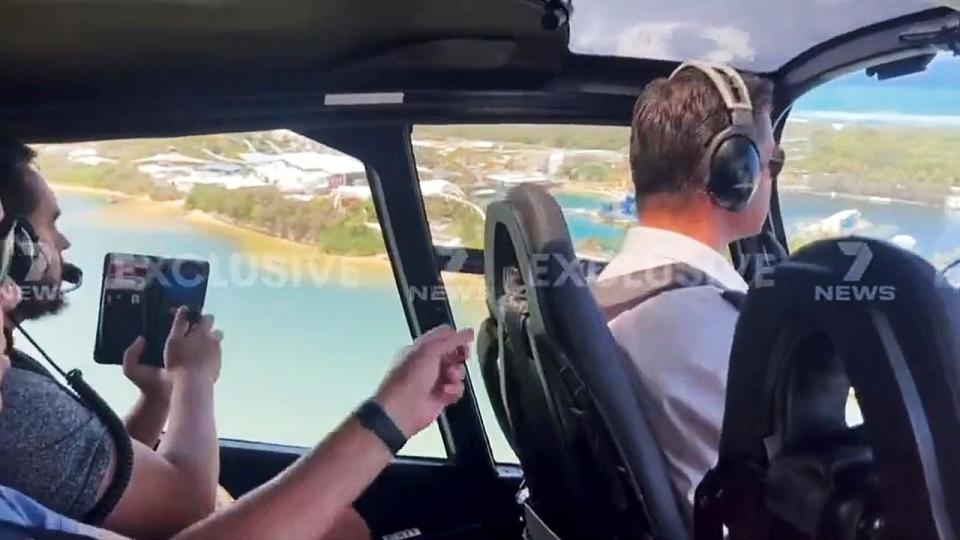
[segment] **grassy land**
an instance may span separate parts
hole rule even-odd
[[[787,152],[787,166],[781,178],[782,185],[817,190],[906,199],[941,204],[950,187],[960,185],[960,129],[928,128],[875,125],[849,125],[839,130],[826,123],[790,123],[784,131],[783,144]],[[613,150],[623,153],[623,160],[613,164],[589,161],[563,165],[558,175],[565,180],[617,189],[629,189],[629,168],[626,160],[629,130],[618,127],[482,125],[481,126],[419,127],[414,131],[414,139],[446,140],[450,139],[481,140],[506,145],[531,145],[531,150],[550,148]],[[459,148],[440,157],[435,151],[418,149],[417,158],[429,167],[456,172],[455,177],[466,176],[469,184],[503,164],[497,162],[501,149]]]
[[[417,126],[414,131],[414,139],[438,139],[453,138],[511,143],[553,148],[602,149],[626,152],[629,142],[629,129],[624,127],[600,126],[544,125],[470,125],[468,126]]]
[[[888,197],[942,204],[951,187],[960,185],[960,130],[927,128],[851,125],[839,130],[826,123],[791,123],[786,129],[783,142],[789,158],[780,185],[814,190]],[[627,151],[629,130],[617,127],[483,125],[446,127],[424,126],[415,128],[414,140],[444,141],[448,144],[416,148],[417,165],[431,171],[424,176],[449,179],[469,193],[475,188],[490,187],[486,177],[497,172],[546,170],[555,149],[606,150],[607,154],[594,152],[567,153],[555,177],[583,191],[621,193],[631,188]],[[307,149],[316,144],[286,132],[239,134],[42,146],[37,163],[49,180],[57,184],[104,189],[161,200],[183,199],[185,195],[137,170],[136,160],[159,153],[176,152],[205,160],[217,156],[230,160],[250,150]],[[186,206],[220,216],[230,222],[279,237],[311,245],[331,254],[366,255],[384,252],[381,232],[367,225],[377,219],[371,204],[352,202],[337,206],[331,198],[317,198],[308,202],[288,199],[276,188],[235,190],[201,187],[186,196]],[[450,200],[431,199],[426,202],[428,217],[438,236],[457,238],[466,246],[482,248],[483,218],[473,210]],[[80,147],[95,148],[99,155],[117,160],[115,164],[90,167],[68,161],[69,150]],[[608,251],[612,246],[589,239],[582,247],[587,251]],[[489,140],[493,148],[457,143]],[[814,239],[792,238],[793,247]]]
[[[960,186],[960,130],[948,129],[887,126],[848,126],[838,131],[828,125],[812,124],[790,124],[785,131],[783,144],[787,153],[787,165],[780,183],[785,187],[798,186],[819,191],[832,191],[868,196],[887,197],[941,205],[952,187]]]

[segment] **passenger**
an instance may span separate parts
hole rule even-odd
[[[768,214],[771,189],[771,169],[783,161],[776,147],[771,124],[772,84],[755,77],[742,75],[752,103],[753,136],[762,170],[752,197],[741,191],[743,186],[725,186],[730,192],[716,192],[719,186],[709,185],[711,140],[732,124],[731,114],[716,85],[698,68],[689,67],[680,70],[670,79],[658,79],[649,84],[635,104],[631,127],[630,162],[638,209],[639,225],[629,229],[621,250],[597,279],[598,298],[607,315],[610,329],[636,369],[643,392],[641,404],[650,422],[653,434],[663,451],[674,487],[683,498],[692,503],[695,488],[717,459],[725,396],[729,356],[738,310],[720,294],[721,290],[746,291],[748,285],[724,255],[733,241],[758,234]],[[651,294],[639,294],[637,303],[622,302],[618,309],[606,309],[600,290],[629,299],[637,287],[646,287]],[[702,284],[665,289],[671,281]],[[750,123],[749,114],[740,122]]]
[[[402,442],[434,423],[444,407],[458,400],[464,392],[465,364],[473,331],[455,331],[446,325],[432,330],[401,351],[399,361],[370,400],[313,450],[273,480],[175,536],[173,540],[254,539],[314,540],[318,538],[359,539],[356,529],[339,529],[352,504],[388,464]],[[0,536],[6,540],[87,538],[105,540],[119,540],[123,538],[111,532],[82,524],[57,514],[17,491],[0,485]],[[203,332],[187,332],[186,312],[180,311],[170,336],[181,350],[206,351],[210,354],[179,354],[168,359],[168,370],[176,388],[180,382],[217,379],[220,365],[212,351],[219,350],[220,336],[206,323]],[[18,287],[5,285],[0,288],[0,305],[9,306],[17,301]],[[171,428],[164,438],[193,436],[185,423],[171,422]],[[0,354],[0,378],[9,373],[9,358]],[[50,535],[54,530],[71,536]]]
[[[4,335],[13,365],[1,387],[7,403],[0,415],[0,485],[14,488],[61,514],[83,521],[103,496],[113,480],[119,457],[116,446],[103,422],[52,379],[29,368],[37,362],[12,346],[13,323],[58,313],[65,305],[60,289],[63,270],[63,253],[71,244],[56,226],[60,212],[55,195],[39,172],[30,165],[35,153],[22,143],[0,142],[0,203],[6,211],[0,223],[0,230],[8,230],[13,217],[27,220],[37,234],[41,268],[21,283],[24,298],[4,325]],[[213,316],[204,318],[208,339],[171,340],[167,349],[166,365],[203,365],[203,369],[184,369],[177,379],[171,369],[159,369],[138,363],[145,344],[139,339],[125,352],[123,372],[140,391],[140,397],[124,421],[134,447],[131,480],[102,523],[108,529],[138,538],[166,538],[209,515],[215,507],[219,469],[218,447],[213,415],[213,387],[220,364],[219,334],[213,330]],[[350,511],[342,519],[353,528],[366,529],[358,515]],[[169,430],[158,446],[160,434],[166,424]]]

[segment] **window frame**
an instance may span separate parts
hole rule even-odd
[[[456,325],[446,294],[424,295],[407,294],[412,290],[436,290],[446,293],[439,262],[435,254],[417,174],[411,138],[412,128],[410,124],[392,124],[380,126],[304,131],[300,134],[357,158],[365,164],[373,200],[396,282],[399,297],[413,338],[440,324]],[[488,485],[496,481],[497,469],[481,419],[477,400],[468,375],[463,398],[445,410],[438,422],[449,462],[469,472],[472,480]]]

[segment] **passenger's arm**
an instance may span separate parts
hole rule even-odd
[[[177,313],[165,351],[166,364],[174,383],[168,429],[156,453],[134,440],[134,468],[130,483],[117,506],[104,523],[107,528],[138,539],[167,538],[211,513],[215,507],[219,459],[213,408],[213,386],[219,376],[222,333],[213,329],[213,318],[207,314],[193,330],[189,328],[186,311],[181,309]]]
[[[145,346],[145,340],[139,336],[124,353],[123,362],[124,375],[140,390],[140,395],[134,406],[125,418],[125,425],[131,437],[149,447],[156,447],[168,418],[173,388],[173,381],[166,369],[140,363]]]
[[[351,416],[311,452],[273,480],[242,498],[234,504],[176,536],[176,540],[194,540],[218,538],[251,539],[282,538],[286,540],[315,540],[327,534],[335,522],[361,494],[391,460],[392,456],[386,445]],[[472,339],[472,331],[456,332],[448,327],[440,327],[424,335],[404,351],[400,363],[387,377],[374,397],[408,438],[431,424],[443,408],[462,396],[467,346]]]

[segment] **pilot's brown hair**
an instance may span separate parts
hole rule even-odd
[[[706,75],[694,69],[685,69],[672,79],[658,79],[650,83],[636,101],[631,124],[630,157],[632,177],[639,200],[643,195],[663,193],[683,193],[702,188],[707,171],[703,169],[704,155],[713,136],[730,125],[730,115],[720,95]],[[773,84],[756,76],[741,74],[749,92],[757,123],[769,110],[773,97]]]

